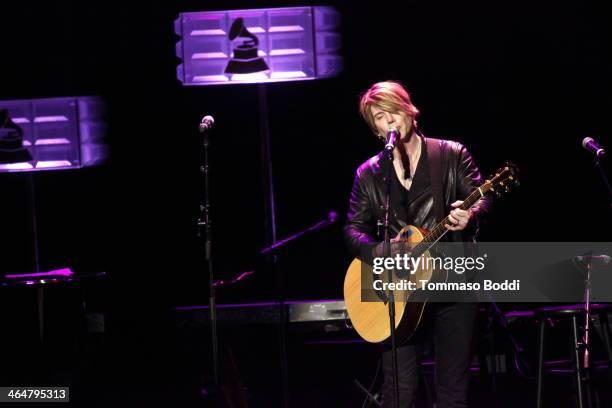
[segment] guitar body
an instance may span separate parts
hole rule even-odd
[[[382,300],[362,302],[362,288],[372,288],[373,279],[382,279],[386,282],[387,272],[376,276],[372,271],[372,267],[355,258],[350,265],[345,276],[344,287],[344,298],[346,306],[352,325],[361,337],[369,342],[377,343],[387,341],[391,335],[390,331],[388,302]],[[396,338],[400,344],[410,339],[418,327],[422,319],[427,299],[422,295],[423,291],[394,291],[395,299],[395,322]],[[424,239],[428,231],[412,226],[406,226],[401,230],[400,234],[405,237],[409,246],[413,247]],[[404,278],[417,283],[421,280],[431,281],[433,274],[433,270],[419,267],[414,273]],[[430,251],[426,251],[423,255],[428,258]],[[399,281],[399,277],[394,277],[394,282]]]

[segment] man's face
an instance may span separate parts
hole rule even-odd
[[[387,133],[390,128],[395,127],[400,133],[401,137],[400,141],[405,142],[409,140],[412,130],[413,118],[402,111],[392,113],[381,109],[373,105],[371,109],[378,135],[382,135],[382,137],[386,137]]]

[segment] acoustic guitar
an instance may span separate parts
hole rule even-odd
[[[376,280],[383,279],[386,283],[388,274],[386,270],[381,274],[374,274],[373,267],[355,258],[347,270],[344,282],[344,299],[351,324],[362,338],[369,342],[377,343],[387,341],[390,337],[389,310],[386,293],[377,301],[362,301],[362,288],[374,292],[372,284]],[[428,297],[420,289],[412,290],[394,290],[396,339],[401,342],[407,341],[415,333],[422,319]],[[448,216],[439,222],[429,231],[410,225],[404,227],[400,232],[402,244],[411,257],[416,258],[420,256],[426,258],[431,256],[430,252],[434,246],[448,231],[444,225],[450,223]],[[486,194],[493,193],[498,196],[509,191],[514,186],[518,186],[518,170],[514,164],[508,162],[467,197],[459,208],[467,210]],[[435,277],[435,281],[445,281],[448,277],[448,271],[432,270],[430,262],[421,262],[410,275],[410,280],[415,282],[430,281]],[[393,271],[393,282],[401,282],[401,277]]]

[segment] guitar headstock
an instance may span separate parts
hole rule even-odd
[[[505,193],[510,192],[512,188],[520,185],[518,177],[518,167],[514,164],[508,161],[507,161],[504,166],[497,170],[493,176],[485,182],[486,189],[491,191],[498,197]]]

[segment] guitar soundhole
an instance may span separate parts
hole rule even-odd
[[[408,279],[410,275],[410,271],[406,269],[401,269],[399,270],[395,270],[395,275],[400,279]]]

